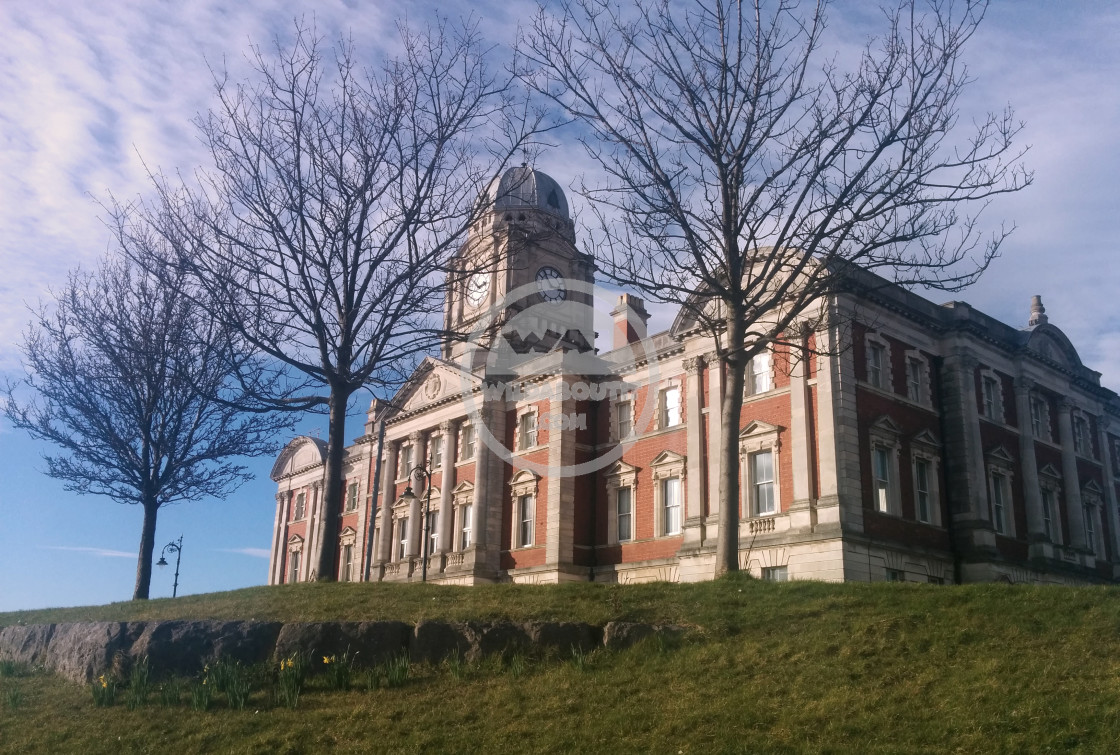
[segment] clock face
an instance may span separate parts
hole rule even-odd
[[[566,291],[561,273],[553,267],[546,266],[537,271],[536,278],[538,290],[542,298],[547,302],[563,301],[566,297]]]
[[[471,277],[467,282],[466,287],[466,299],[468,304],[473,307],[479,306],[485,298],[489,288],[489,274],[482,272],[478,272]]]

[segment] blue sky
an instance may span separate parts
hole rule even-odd
[[[320,31],[330,37],[345,29],[371,58],[391,45],[398,16],[424,23],[432,8],[414,3],[323,0],[301,4],[281,0],[79,3],[62,0],[15,0],[0,4],[0,313],[0,375],[19,374],[18,338],[29,318],[27,308],[63,282],[68,269],[94,263],[110,245],[96,201],[109,191],[126,198],[146,191],[144,163],[165,172],[188,171],[205,160],[189,120],[210,105],[210,66],[227,65],[235,77],[246,69],[243,54],[250,41],[262,43],[289,31],[295,13],[313,14]],[[1116,260],[1115,217],[1120,210],[1120,2],[997,1],[964,57],[976,79],[962,115],[1012,104],[1027,124],[1021,141],[1032,146],[1027,161],[1036,174],[1035,186],[991,205],[986,223],[1014,222],[1019,227],[982,281],[962,294],[934,299],[959,298],[1012,325],[1025,325],[1030,295],[1042,294],[1051,322],[1064,329],[1107,386],[1120,389],[1120,266]],[[0,456],[5,484],[0,499],[0,610],[122,601],[132,595],[140,511],[97,497],[78,497],[42,473],[41,445],[0,423]],[[255,478],[226,500],[172,506],[160,513],[157,545],[185,536],[180,592],[204,592],[265,583],[276,487],[267,478],[272,459],[250,461]],[[531,3],[475,2],[459,6],[482,17],[484,32],[497,44],[512,41],[518,18],[528,18]],[[567,187],[583,171],[594,181],[594,168],[563,131],[536,164]],[[848,43],[862,39],[869,17],[865,3],[839,3],[831,11],[834,35]],[[171,573],[154,574],[152,597],[170,596]],[[300,427],[325,434],[326,418],[310,417]],[[672,313],[660,311],[652,325],[666,326]],[[568,192],[579,225],[581,201]],[[358,419],[347,427],[352,438],[361,432]]]

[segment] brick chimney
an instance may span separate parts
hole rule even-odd
[[[636,342],[648,335],[646,327],[650,316],[646,310],[643,300],[629,294],[620,294],[617,305],[611,312],[614,321],[612,349],[617,349]]]

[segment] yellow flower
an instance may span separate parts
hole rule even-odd
[[[328,656],[324,656],[323,658],[323,662],[324,664],[328,664],[332,662],[333,658],[333,656],[329,657]]]

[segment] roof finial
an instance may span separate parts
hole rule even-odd
[[[522,167],[529,167],[529,153],[527,148],[522,148],[523,158]]]
[[[1030,317],[1028,325],[1032,327],[1049,322],[1045,312],[1045,308],[1042,303],[1042,299],[1040,295],[1033,295],[1031,301]]]

